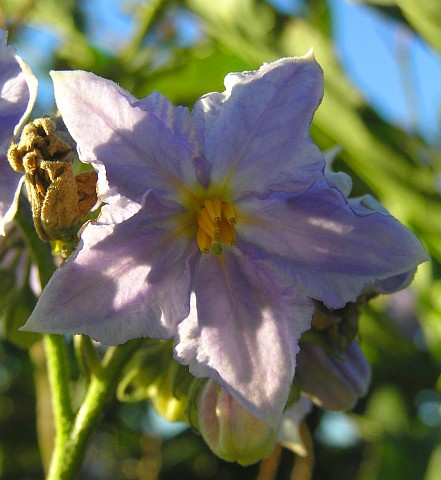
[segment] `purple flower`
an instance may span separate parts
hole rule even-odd
[[[275,427],[279,422],[292,383],[300,335],[310,327],[313,308],[311,298],[321,301],[329,308],[339,308],[356,299],[366,285],[410,270],[428,257],[414,235],[388,214],[371,212],[357,215],[337,188],[331,187],[324,176],[324,157],[309,136],[309,126],[323,93],[323,73],[311,54],[300,58],[286,58],[262,66],[258,71],[229,74],[225,79],[225,93],[209,93],[198,100],[191,114],[185,107],[175,107],[157,92],[139,101],[112,82],[82,71],[53,73],[57,105],[70,132],[77,143],[80,159],[93,165],[99,174],[98,187],[100,198],[107,203],[99,219],[86,227],[77,251],[52,277],[25,328],[32,331],[62,333],[84,333],[106,344],[118,344],[135,337],[175,338],[175,359],[188,366],[195,376],[214,378],[250,412]]]
[[[14,49],[6,45],[7,32],[0,29],[0,236],[5,234],[5,226],[14,216],[17,206],[18,194],[22,179],[22,175],[12,170],[7,159],[7,152],[13,137],[17,134],[33,107],[37,92],[37,80],[28,67],[15,53]]]

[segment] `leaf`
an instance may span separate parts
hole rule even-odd
[[[441,10],[439,0],[397,0],[397,4],[402,11],[405,17],[418,33],[420,33],[425,39],[428,42],[441,53]]]
[[[188,0],[188,6],[201,17],[210,33],[217,37],[234,52],[247,61],[259,60],[263,57],[267,60],[278,57],[267,38],[275,25],[275,17],[274,10],[266,4],[252,0],[226,0],[215,2],[209,2],[202,0]]]
[[[154,90],[158,90],[176,104],[187,105],[192,107],[195,101],[202,95],[209,91],[224,91],[223,81],[224,77],[230,72],[235,71],[239,71],[250,68],[251,64],[244,61],[233,54],[215,51],[211,51],[207,54],[193,54],[182,63],[169,70],[159,70],[156,74],[152,74],[143,82],[142,87],[135,90],[134,94],[139,97],[149,94]]]

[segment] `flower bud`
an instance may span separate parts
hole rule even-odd
[[[227,461],[236,462],[245,466],[258,462],[272,451],[276,441],[276,431],[265,422],[252,415],[231,395],[214,381],[210,379],[204,387],[199,400],[198,411],[200,432],[212,451],[219,457]]]
[[[302,345],[297,360],[296,376],[302,389],[317,405],[330,410],[348,410],[353,408],[360,397],[366,394],[370,383],[371,373],[370,368],[356,341],[353,341],[345,353],[339,357],[317,345],[306,343]]]

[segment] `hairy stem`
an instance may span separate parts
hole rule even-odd
[[[105,409],[112,400],[124,365],[141,341],[137,339],[117,347],[112,347],[108,349],[102,363],[102,368],[95,372],[88,387],[85,398],[68,432],[62,443],[56,443],[53,459],[47,480],[72,480],[76,478],[90,438],[103,414]]]
[[[56,461],[54,457],[60,454],[69,437],[72,426],[73,416],[69,386],[68,360],[65,341],[63,335],[51,335],[44,335],[44,340],[47,362],[48,376],[52,394],[52,401],[53,417],[55,429],[55,442],[52,462]]]

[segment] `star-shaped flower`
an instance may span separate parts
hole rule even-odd
[[[225,93],[209,93],[198,100],[191,114],[185,107],[175,107],[157,92],[139,101],[112,82],[82,71],[53,73],[57,105],[72,136],[76,140],[81,160],[92,164],[99,173],[98,187],[100,198],[106,203],[98,220],[86,226],[77,252],[52,276],[25,328],[32,331],[63,333],[84,333],[106,344],[117,344],[139,336],[175,339],[175,357],[195,375],[212,377],[254,415],[277,427],[293,380],[299,337],[310,327],[314,298],[330,308],[340,308],[357,298],[365,286],[409,271],[428,258],[417,238],[389,214],[360,210],[355,213],[340,190],[330,185],[324,175],[324,156],[310,138],[309,127],[323,94],[323,75],[311,53],[304,57],[282,59],[262,66],[258,71],[228,74]]]
[[[37,92],[37,80],[27,65],[15,53],[14,49],[6,45],[7,32],[0,29],[0,236],[5,234],[5,226],[14,216],[17,206],[18,192],[21,185],[22,175],[12,170],[7,159],[7,152],[13,137],[17,134],[33,107]]]

